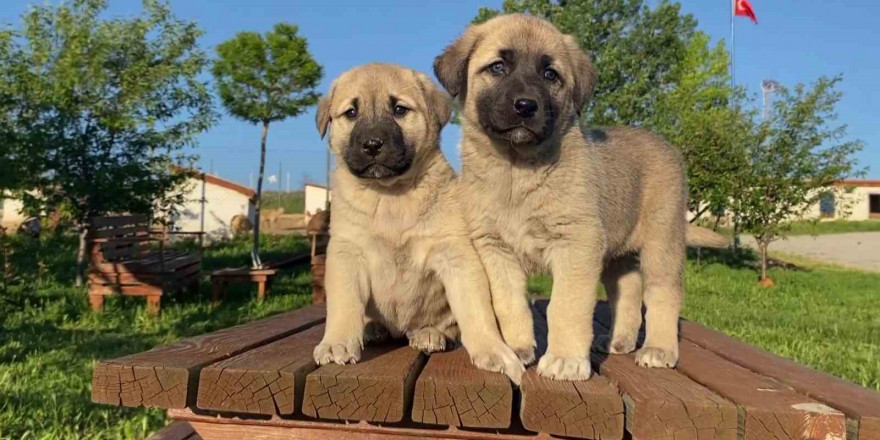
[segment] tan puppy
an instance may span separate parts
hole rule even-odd
[[[584,379],[590,376],[589,352],[593,336],[592,315],[596,299],[596,282],[603,280],[615,312],[611,341],[598,341],[616,354],[633,351],[641,319],[642,294],[647,307],[647,337],[635,360],[645,367],[672,367],[678,359],[677,323],[683,294],[682,279],[686,237],[686,189],[682,160],[677,151],[649,132],[627,128],[581,131],[579,114],[593,92],[594,71],[590,61],[571,36],[564,35],[547,22],[524,14],[499,16],[483,24],[470,27],[434,61],[438,80],[462,103],[462,190],[469,200],[466,211],[472,238],[489,276],[494,308],[505,340],[527,364],[534,359],[534,339],[526,289],[526,271],[550,269],[554,280],[548,314],[548,350],[538,362],[539,374],[559,379]],[[695,230],[703,241],[721,243],[709,231]]]
[[[478,256],[468,236],[463,213],[454,196],[456,176],[439,148],[439,133],[451,114],[451,99],[425,75],[396,65],[370,64],[346,72],[336,80],[318,107],[317,124],[322,138],[332,121],[329,144],[338,162],[333,174],[334,200],[326,270],[326,285],[328,310],[325,335],[313,352],[317,364],[356,362],[360,358],[366,327],[368,340],[388,331],[394,336],[406,335],[413,347],[428,352],[443,350],[447,339],[460,338],[477,368],[507,373],[517,384],[524,370],[519,358],[503,341],[493,315],[488,282]]]

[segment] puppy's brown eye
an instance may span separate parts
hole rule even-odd
[[[548,80],[549,81],[554,81],[558,79],[558,74],[555,70],[551,68],[546,68],[543,74],[544,79]]]
[[[349,119],[354,119],[357,115],[357,110],[353,108],[351,108],[345,112],[345,116]]]
[[[503,62],[501,60],[490,65],[488,69],[491,72],[495,74],[500,74],[504,73],[505,66]]]
[[[401,105],[395,105],[393,109],[394,115],[397,116],[402,116],[406,114],[409,110],[409,109]]]

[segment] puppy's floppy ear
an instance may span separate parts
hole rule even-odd
[[[317,108],[316,117],[316,126],[322,140],[323,139],[327,131],[329,125],[332,119],[330,114],[332,105],[333,95],[336,85],[335,80],[331,85],[328,92],[320,101]]]
[[[588,104],[593,92],[597,78],[596,71],[587,54],[581,48],[573,36],[569,35],[565,35],[564,39],[574,76],[573,93],[573,100],[579,116]]]
[[[440,128],[446,125],[451,118],[452,106],[451,96],[442,90],[426,75],[422,73],[415,72],[416,79],[424,96],[429,112]]]
[[[454,97],[460,98],[461,102],[464,101],[467,89],[467,78],[469,58],[474,48],[482,36],[481,25],[470,25],[461,36],[452,43],[439,55],[435,58],[433,67],[435,75],[446,90]]]

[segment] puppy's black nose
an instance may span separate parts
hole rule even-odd
[[[375,157],[379,154],[384,143],[384,141],[380,139],[376,138],[372,138],[365,141],[362,146],[362,149],[365,154]]]
[[[520,98],[515,100],[514,104],[514,108],[517,115],[523,118],[529,118],[535,115],[538,109],[538,104],[536,100],[524,98]]]

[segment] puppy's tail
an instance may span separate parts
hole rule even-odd
[[[725,237],[713,231],[690,224],[688,224],[686,230],[686,242],[687,246],[722,248],[729,246],[729,240]]]

